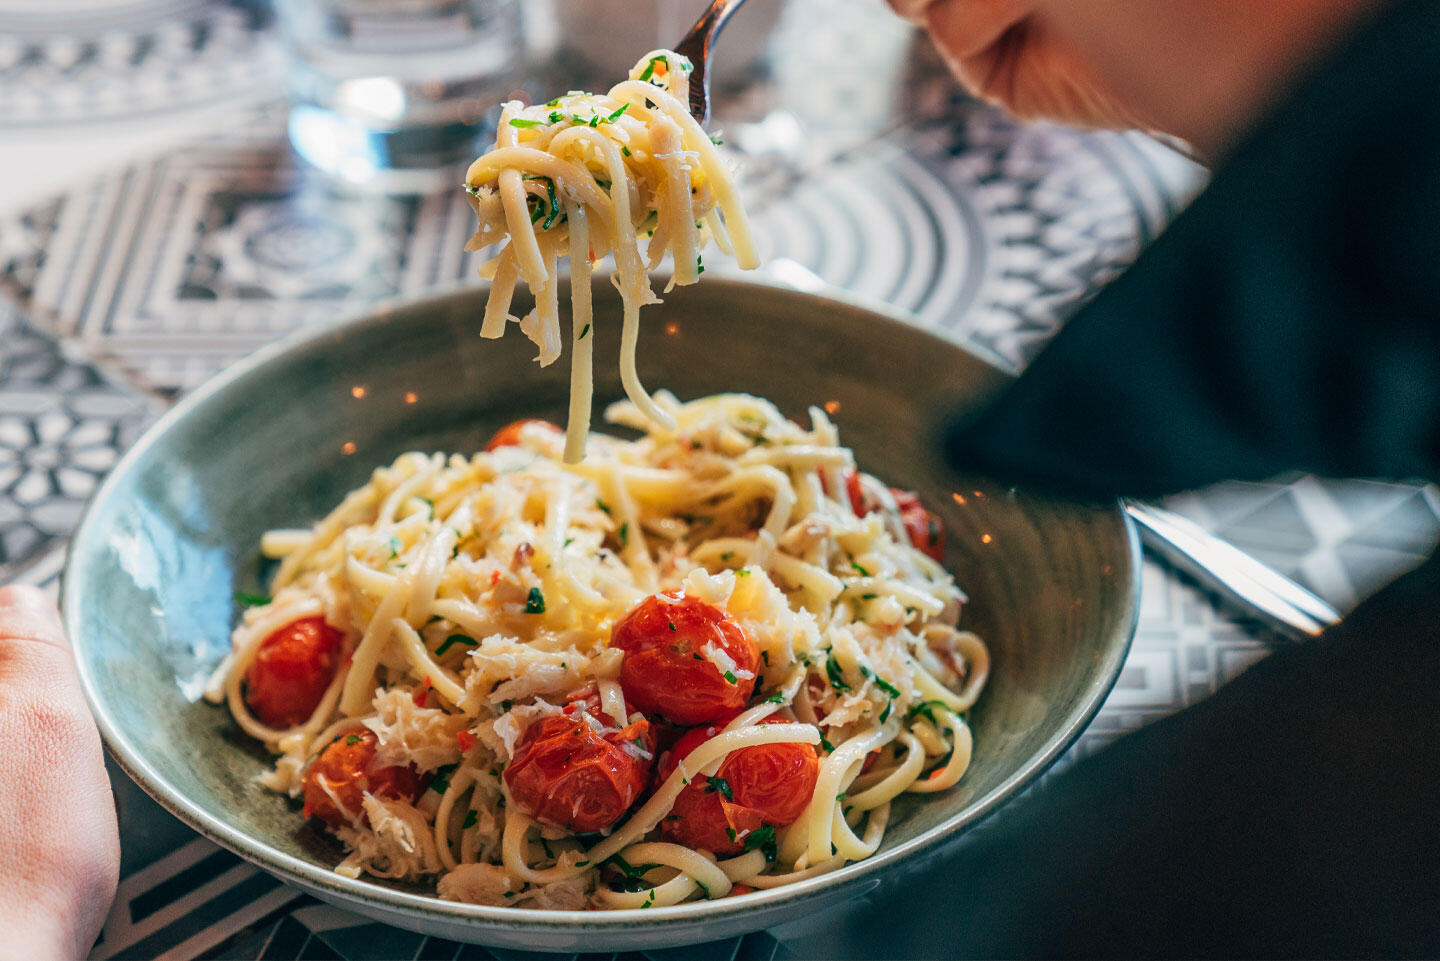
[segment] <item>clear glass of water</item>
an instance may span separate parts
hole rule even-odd
[[[474,157],[486,130],[486,121],[517,82],[525,53],[521,0],[276,0],[277,18],[289,58],[287,86],[293,104],[289,124],[290,140],[298,153],[321,170],[357,186],[397,192],[424,191],[454,183],[458,166]]]

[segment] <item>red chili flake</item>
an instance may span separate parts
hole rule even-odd
[[[457,742],[462,752],[467,752],[473,748],[478,742],[478,738],[473,734],[465,730],[457,732]]]
[[[496,569],[492,571],[490,578],[490,583],[492,587],[498,584],[501,578],[500,570]]]
[[[412,699],[417,706],[424,708],[427,704],[429,691],[432,685],[431,679],[428,676],[424,678],[421,689],[414,694]]]

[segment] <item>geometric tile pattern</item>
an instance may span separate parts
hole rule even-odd
[[[34,330],[10,307],[0,302],[0,582],[22,566],[64,542],[85,503],[105,473],[161,408],[153,401],[133,391],[108,382],[93,366],[66,357],[56,342]]]
[[[275,88],[279,53],[275,37],[260,30],[266,20],[260,3],[208,0],[152,0],[148,3],[116,1],[87,3],[82,10],[54,10],[48,3],[13,0],[0,13],[0,83],[6,94],[0,98],[0,128],[87,123],[209,104]]]

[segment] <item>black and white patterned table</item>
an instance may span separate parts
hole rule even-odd
[[[0,578],[54,585],[78,511],[115,459],[174,398],[242,355],[296,327],[360,310],[377,298],[467,282],[475,263],[462,249],[473,218],[461,196],[361,197],[340,191],[294,161],[283,139],[283,105],[232,114],[226,132],[102,174],[0,216],[0,441]],[[746,188],[766,259],[795,262],[833,284],[904,306],[924,325],[988,348],[1021,369],[1073,310],[1166,225],[1201,182],[1197,170],[1142,137],[1016,125],[991,109],[964,100],[904,31],[866,0],[828,0],[824,31],[793,42],[786,66],[734,102],[731,137],[737,144],[782,143],[804,129],[811,147],[749,156]],[[124,856],[122,888],[94,957],[518,958],[385,927],[314,901],[192,834],[116,773]],[[1229,484],[1172,499],[1170,504],[1346,609],[1428,553],[1440,530],[1440,501],[1429,487],[1296,476],[1259,484]],[[1148,559],[1139,630],[1121,679],[1094,724],[1063,763],[1208,695],[1280,642]],[[787,957],[783,928],[686,952],[650,952],[648,957]],[[246,87],[251,75],[236,66],[269,56],[258,20],[243,20],[244,52],[232,58],[229,94]],[[182,16],[251,16],[246,7],[183,5]],[[29,89],[6,73],[5,19],[0,18],[0,93]],[[12,99],[0,95],[0,125],[21,123]],[[793,12],[821,0],[791,0]]]

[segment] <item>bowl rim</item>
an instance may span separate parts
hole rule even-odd
[[[756,914],[792,901],[842,897],[847,890],[878,882],[877,875],[905,859],[942,844],[987,817],[1037,779],[1077,740],[1093,719],[1116,682],[1131,647],[1139,618],[1141,548],[1138,532],[1120,500],[1102,503],[1120,523],[1130,569],[1124,592],[1129,614],[1121,642],[1112,646],[1102,660],[1097,677],[1066,724],[1051,737],[1046,747],[964,810],[909,840],[828,873],[737,897],[645,909],[559,910],[466,904],[399,889],[361,878],[352,879],[284,852],[206,812],[150,764],[106,711],[100,684],[83,654],[84,639],[70,637],[82,689],[110,756],[129,777],[168,812],[201,835],[284,880],[350,905],[369,903],[400,916],[429,916],[476,930],[539,927],[552,931],[614,933],[639,923],[652,930]],[[287,356],[331,338],[385,324],[397,310],[429,312],[483,291],[483,286],[455,284],[414,296],[399,295],[374,302],[362,311],[297,329],[231,365],[186,395],[158,418],[114,465],[85,506],[66,549],[60,584],[62,618],[67,625],[79,623],[80,588],[71,574],[79,554],[86,549],[100,510],[122,480],[171,427],[224,391]],[[934,337],[1013,379],[1016,371],[1000,356],[919,325],[912,314],[878,300],[820,284],[804,285],[718,268],[706,286],[769,290],[825,301],[876,315],[880,321]]]

